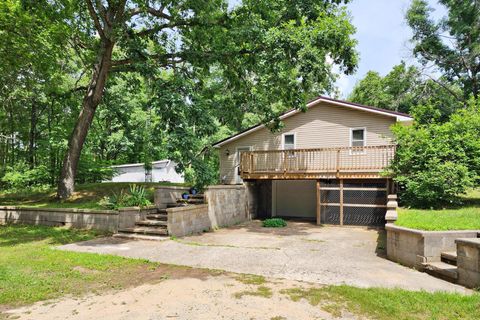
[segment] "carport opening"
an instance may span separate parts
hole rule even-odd
[[[351,226],[384,227],[389,182],[387,179],[346,180],[340,179],[331,179],[329,180],[269,180],[259,181],[257,185],[257,193],[259,201],[258,218],[263,219],[274,217],[279,217],[291,220],[316,222],[318,224]]]

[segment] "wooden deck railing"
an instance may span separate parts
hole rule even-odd
[[[395,152],[395,145],[384,145],[380,146],[352,147],[321,148],[313,149],[275,150],[253,151],[242,152],[239,170],[242,177],[246,178],[276,176],[283,174],[294,175],[298,175],[299,179],[303,175],[308,175],[313,176],[317,175],[330,176],[348,173],[352,175],[356,173],[379,173],[385,169],[393,159]]]

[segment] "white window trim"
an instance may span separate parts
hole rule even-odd
[[[284,133],[282,134],[282,138],[281,149],[284,150],[285,150],[285,135],[293,135],[294,137],[294,145],[293,149],[296,149],[297,141],[297,136],[296,132],[292,132],[288,133]]]
[[[252,146],[237,146],[235,149],[234,169],[235,183],[236,184],[240,184],[239,179],[241,179],[238,173],[238,169],[240,164],[239,151],[239,149],[247,149],[248,147],[248,151],[252,151]]]
[[[367,145],[367,131],[366,127],[352,127],[354,128],[350,128],[350,139],[349,146],[352,147],[353,147],[353,131],[356,130],[362,130],[364,131],[364,135],[363,139],[364,143],[364,147],[368,146]],[[366,149],[360,152],[353,152],[352,148],[351,150],[350,148],[349,153],[351,155],[361,155],[366,154]]]

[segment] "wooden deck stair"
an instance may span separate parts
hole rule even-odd
[[[168,215],[166,209],[157,209],[157,213],[151,213],[147,214],[146,219],[136,222],[134,227],[119,229],[117,234],[113,237],[146,240],[164,240],[168,235]],[[167,208],[183,206],[194,204],[202,204],[206,202],[203,194],[197,194],[195,195],[190,195],[189,199],[177,199],[176,203],[167,205]]]

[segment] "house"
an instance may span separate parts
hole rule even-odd
[[[329,98],[321,96],[308,103],[306,112],[294,109],[283,114],[280,118],[284,124],[283,130],[274,134],[262,124],[254,126],[214,144],[219,151],[220,165],[220,179],[223,184],[244,184],[251,189],[256,198],[257,216],[263,218],[274,216],[302,218],[315,220],[319,224],[354,225],[383,225],[386,209],[387,195],[393,188],[390,177],[384,175],[383,171],[390,163],[394,156],[393,134],[389,128],[396,123],[409,124],[414,120],[409,115],[401,113]]]
[[[115,172],[111,182],[158,182],[165,181],[179,183],[183,183],[184,179],[183,174],[177,173],[176,168],[177,167],[176,163],[170,160],[162,160],[153,162],[151,170],[146,170],[143,163],[139,163],[119,165],[112,166]]]

